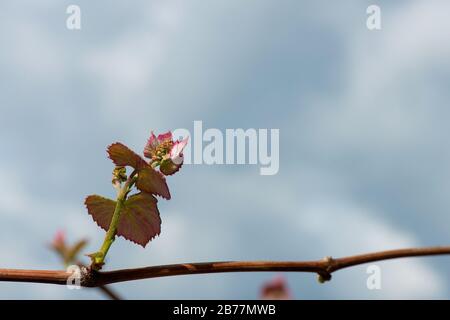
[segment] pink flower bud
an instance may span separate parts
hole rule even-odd
[[[286,282],[285,278],[282,276],[278,276],[264,284],[261,290],[261,299],[268,300],[288,300],[292,299],[292,296]]]

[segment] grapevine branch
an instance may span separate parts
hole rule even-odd
[[[346,268],[367,263],[391,259],[423,256],[450,255],[450,246],[443,246],[439,247],[413,248],[376,252],[334,259],[330,257],[315,261],[287,261],[283,262],[267,261],[242,261],[220,262],[189,263],[155,266],[131,269],[126,269],[111,271],[97,271],[85,268],[81,274],[80,285],[86,287],[98,287],[113,283],[169,276],[201,274],[235,272],[267,272],[271,271],[284,272],[309,272],[318,274],[321,281],[330,280],[333,272]],[[34,270],[0,269],[0,281],[46,283],[62,285],[66,285],[71,273],[64,271]]]

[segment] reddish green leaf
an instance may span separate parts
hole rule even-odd
[[[145,247],[151,239],[160,234],[160,229],[161,221],[159,212],[157,206],[157,199],[150,194],[143,193],[139,193],[129,197],[125,202],[122,211],[117,230],[117,235]],[[97,224],[106,231],[108,230],[116,205],[115,201],[95,195],[88,197],[85,202],[89,213]]]
[[[113,161],[116,166],[129,166],[138,170],[148,165],[147,164],[146,161],[140,156],[127,147],[121,143],[116,142],[108,147],[107,151],[110,159]]]
[[[133,195],[126,201],[123,209],[118,227],[117,234],[122,236],[127,239],[140,245],[145,247],[151,239],[160,234],[161,218],[157,206],[157,201],[155,197],[146,193],[139,193],[134,195]]]
[[[155,170],[149,166],[147,166],[139,171],[137,180],[136,187],[140,190],[147,193],[159,195],[168,200],[171,198],[170,192],[167,185],[165,178],[161,173]]]
[[[106,231],[108,230],[116,205],[116,201],[111,200],[97,195],[91,195],[86,198],[85,203],[88,210],[88,213],[92,216],[94,220],[100,227]]]

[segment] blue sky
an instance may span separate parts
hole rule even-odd
[[[160,202],[163,233],[144,250],[122,239],[115,242],[107,262],[107,269],[193,261],[257,259],[304,260],[404,247],[449,244],[450,172],[449,134],[450,30],[448,1],[376,1],[382,11],[382,31],[369,31],[366,26],[367,1],[286,1],[253,0],[201,1],[29,1],[19,0],[0,3],[0,176],[4,179],[0,187],[0,267],[60,269],[59,260],[46,247],[56,230],[65,229],[72,240],[83,236],[91,239],[87,252],[95,251],[105,235],[90,218],[83,205],[85,195],[96,193],[111,197],[115,194],[109,183],[112,166],[105,153],[106,145],[119,140],[140,152],[151,130],[162,131],[178,128],[192,129],[193,121],[202,120],[205,128],[280,128],[280,172],[274,176],[260,176],[257,166],[227,166],[185,165],[181,173],[167,179],[174,199]],[[382,262],[382,290],[366,289],[366,265],[336,273],[332,282],[320,286],[311,274],[286,274],[294,295],[299,299],[362,298],[450,298],[449,257]],[[114,285],[127,298],[151,299],[166,298],[257,298],[261,283],[273,277],[272,273],[193,276],[156,279]],[[103,298],[97,291],[86,289],[73,291],[57,286],[1,283],[0,298]],[[65,27],[67,5],[79,4],[82,14],[82,30],[72,32]]]

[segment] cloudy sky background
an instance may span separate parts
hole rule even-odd
[[[108,257],[107,269],[196,261],[256,259],[305,260],[405,247],[450,244],[450,144],[449,139],[450,29],[448,1],[376,1],[382,10],[382,31],[370,32],[366,27],[366,7],[374,2],[350,0],[332,4],[328,1],[230,0],[207,2],[198,0],[124,1],[1,1],[0,5],[0,175],[3,181],[0,187],[0,268],[60,269],[58,258],[46,247],[56,230],[65,229],[71,241],[85,236],[91,240],[86,252],[98,250],[104,235],[87,213],[82,203],[86,195],[96,193],[111,197],[115,194],[109,183],[112,166],[105,153],[106,145],[119,140],[136,150],[142,150],[151,128],[159,132],[176,128],[192,129],[194,120],[202,120],[205,128],[280,128],[280,172],[274,176],[260,176],[258,166],[223,166],[190,165],[168,180],[173,199],[159,202],[163,223],[161,236],[144,249],[122,239],[115,242]],[[382,290],[366,289],[366,265],[335,273],[332,281],[320,286],[312,274],[286,274],[296,299],[360,298],[450,298],[450,257],[405,259],[376,264],[382,269]],[[175,298],[227,298],[257,299],[261,284],[275,275],[268,273],[203,275],[155,279],[113,285],[124,297],[144,299]],[[74,291],[59,286],[0,283],[0,298],[40,298],[91,299],[104,298],[97,290],[85,289]],[[71,31],[66,28],[66,7],[72,3],[82,7],[82,31]]]

